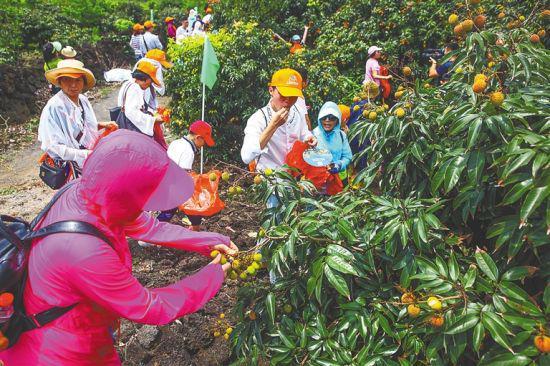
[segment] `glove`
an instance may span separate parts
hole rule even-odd
[[[334,174],[338,173],[340,169],[340,164],[336,163],[333,163],[331,168],[329,169],[329,173]]]

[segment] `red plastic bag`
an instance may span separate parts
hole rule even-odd
[[[391,85],[389,80],[387,79],[380,79],[380,85],[382,88],[382,96],[384,99],[388,99],[390,95],[391,91]],[[383,76],[388,76],[389,74],[389,70],[385,67],[384,66],[380,66],[380,75]]]
[[[296,141],[291,150],[286,157],[286,164],[291,167],[299,170],[299,172],[293,171],[289,172],[296,177],[302,174],[304,178],[311,181],[317,189],[322,189],[326,187],[327,194],[331,195],[335,195],[343,190],[343,183],[337,174],[332,174],[327,171],[326,167],[315,167],[308,164],[303,158],[304,151],[309,148],[307,143],[300,141]]]
[[[217,170],[215,170],[202,175],[192,172],[190,174],[195,184],[193,196],[185,203],[179,206],[179,209],[187,215],[198,216],[212,216],[220,212],[225,206],[224,202],[220,198],[218,192],[219,181],[222,173]],[[210,176],[213,172],[216,176],[216,180],[212,181],[210,180]]]

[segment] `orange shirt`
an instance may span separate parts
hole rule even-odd
[[[293,54],[298,53],[303,51],[303,46],[299,43],[293,43],[290,49],[290,53]]]

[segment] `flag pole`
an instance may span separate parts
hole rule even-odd
[[[202,87],[202,109],[201,120],[203,120],[204,122],[205,116],[205,85],[203,82]],[[201,145],[200,156],[200,174],[203,174],[203,159],[204,157],[203,152],[203,148]]]

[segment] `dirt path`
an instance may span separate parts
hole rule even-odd
[[[35,127],[32,136],[28,137],[31,142],[14,149],[9,149],[0,156],[0,206],[2,214],[7,214],[31,220],[50,199],[54,192],[42,182],[38,176],[39,166],[37,162],[42,153],[37,139]],[[115,106],[119,87],[115,86],[105,86],[98,90],[90,99],[98,120],[103,121],[109,120],[109,109]],[[159,99],[161,104],[170,102],[168,98],[164,97]]]

